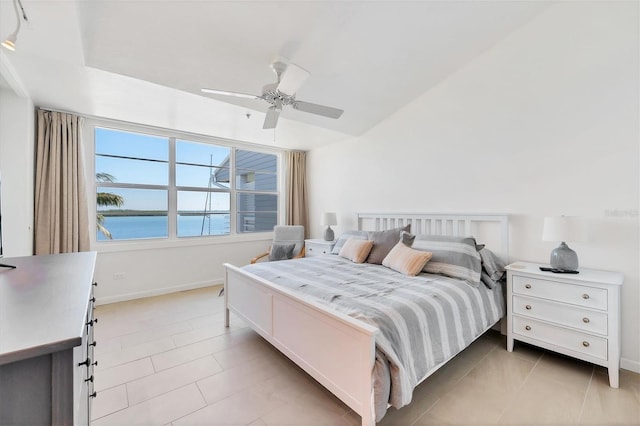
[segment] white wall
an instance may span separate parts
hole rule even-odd
[[[310,206],[313,236],[321,237],[320,214],[324,211],[338,211],[337,233],[355,227],[354,212],[493,212],[510,214],[510,259],[549,262],[549,252],[558,244],[540,241],[544,215],[579,215],[588,218],[591,233],[589,242],[570,244],[578,253],[582,267],[620,271],[626,276],[622,294],[622,367],[640,372],[639,205],[639,31],[637,2],[562,2],[553,6],[438,85],[359,138],[312,150],[309,157]]]
[[[25,256],[33,254],[33,215],[34,181],[33,177],[34,163],[34,105],[28,97],[20,97],[8,88],[0,88],[0,170],[2,181],[2,223],[3,251],[5,256]]]
[[[223,237],[221,242],[190,246],[179,246],[134,250],[100,251],[97,258],[95,278],[98,283],[96,290],[97,303],[102,304],[168,293],[223,283],[224,279],[223,263],[227,262],[240,266],[248,264],[251,258],[267,250],[271,241],[270,235],[267,239],[252,241],[241,241]]]

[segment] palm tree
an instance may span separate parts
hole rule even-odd
[[[105,192],[97,192],[97,206],[104,207],[112,206],[117,207],[122,207],[124,204],[124,198],[121,196],[116,194]],[[106,238],[112,239],[111,233],[104,226],[104,216],[101,214],[97,214],[97,228]],[[99,182],[114,182],[115,178],[111,175],[107,173],[96,173],[96,180]]]

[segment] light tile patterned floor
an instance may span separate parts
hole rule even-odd
[[[360,417],[353,412],[236,318],[232,317],[230,330],[223,327],[223,298],[218,297],[218,287],[190,291],[98,307],[95,314],[100,320],[96,328],[98,368],[95,373],[95,384],[99,396],[92,402],[92,425],[297,425],[360,425]],[[490,331],[416,388],[412,404],[399,410],[390,408],[380,425],[511,424],[559,424],[640,425],[640,375],[621,370],[621,389],[610,389],[605,369],[517,343],[514,353],[505,352],[505,337]]]

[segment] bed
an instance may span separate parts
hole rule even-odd
[[[484,291],[482,285],[470,291],[471,286],[457,280],[425,273],[415,277],[405,277],[380,265],[356,265],[333,254],[319,257],[280,262],[241,268],[225,263],[225,325],[229,326],[229,311],[236,313],[263,337],[361,416],[363,425],[372,425],[381,418],[380,395],[384,395],[384,375],[388,374],[393,384],[389,399],[396,408],[410,402],[412,389],[495,324],[503,314],[502,290]],[[365,300],[372,311],[380,311],[377,297],[395,297],[401,293],[414,294],[415,286],[428,281],[432,295],[423,298],[429,302],[434,298],[453,299],[442,290],[450,286],[465,306],[458,308],[446,301],[461,312],[449,315],[451,328],[459,328],[453,335],[448,329],[430,330],[424,334],[450,334],[449,343],[442,344],[441,339],[419,338],[403,348],[393,348],[403,340],[390,335],[386,325],[354,311],[350,306],[352,296]],[[357,229],[377,231],[395,228],[411,224],[413,234],[464,236],[474,235],[479,242],[487,243],[500,258],[508,261],[508,219],[506,215],[394,214],[356,214]],[[416,367],[398,366],[395,358],[403,358],[408,355],[427,360]],[[374,279],[380,280],[369,286],[375,289],[375,294],[360,294],[363,280],[368,282]],[[386,373],[383,368],[387,360],[392,369]],[[486,312],[474,307],[476,303],[487,307]],[[336,348],[339,348],[340,360],[336,362]],[[415,348],[424,347],[424,352]],[[347,281],[353,285],[344,286]]]

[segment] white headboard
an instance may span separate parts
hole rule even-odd
[[[358,230],[379,231],[404,226],[411,223],[411,233],[416,234],[464,236],[474,236],[478,244],[486,244],[489,249],[498,255],[505,261],[509,261],[509,233],[508,214],[469,214],[409,213],[403,214],[381,213],[356,213]]]

